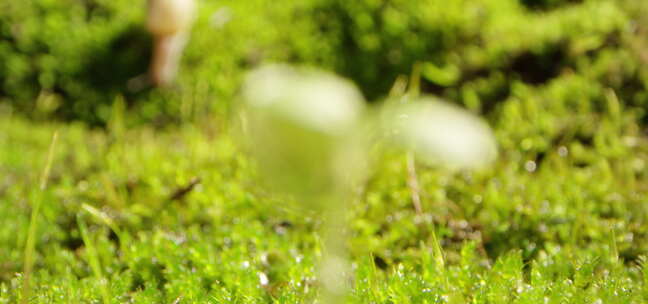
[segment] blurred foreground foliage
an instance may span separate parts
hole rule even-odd
[[[145,1],[107,0],[68,1],[33,0],[29,1],[5,1],[0,4],[0,98],[35,117],[55,117],[82,120],[94,125],[105,125],[115,99],[126,100],[132,122],[174,123],[194,113],[227,111],[237,91],[244,72],[262,62],[283,61],[324,67],[353,79],[371,100],[384,96],[399,75],[410,74],[414,66],[420,67],[424,78],[422,90],[460,102],[473,110],[489,113],[504,101],[515,99],[516,88],[545,86],[566,87],[578,80],[594,98],[582,101],[592,107],[601,107],[601,91],[612,88],[625,104],[643,105],[647,102],[648,70],[646,5],[634,0],[515,0],[445,1],[303,0],[199,1],[200,12],[184,57],[178,85],[169,89],[149,89],[140,84],[146,71],[150,49],[150,38],[143,29]]]

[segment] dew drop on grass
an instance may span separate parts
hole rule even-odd
[[[548,228],[546,224],[544,223],[540,223],[538,226],[538,231],[542,233],[546,233],[548,230]]]
[[[522,285],[518,285],[520,286],[517,286],[516,291],[519,295],[520,294],[524,291],[524,287]]]
[[[269,280],[268,276],[264,273],[263,272],[259,272],[258,275],[259,279],[259,283],[261,286],[265,286],[269,284]]]
[[[536,171],[537,167],[537,165],[535,161],[530,160],[526,162],[524,166],[526,171],[530,172],[531,173]]]
[[[568,156],[569,152],[567,147],[563,146],[561,146],[558,148],[558,152],[559,156],[564,157]]]

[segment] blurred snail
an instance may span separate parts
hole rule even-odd
[[[150,68],[150,77],[153,84],[157,86],[163,86],[171,84],[175,78],[181,55],[187,41],[189,31],[193,22],[195,5],[193,0],[148,0],[148,7],[147,29],[153,36],[153,53]]]

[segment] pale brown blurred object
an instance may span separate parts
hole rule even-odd
[[[178,66],[182,53],[187,41],[189,31],[193,22],[195,5],[193,0],[148,0],[148,12],[147,27],[153,36],[153,53],[150,68],[150,77],[153,84],[157,86],[166,86],[173,82],[178,69]]]

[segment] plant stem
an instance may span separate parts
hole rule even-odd
[[[334,304],[343,303],[347,292],[347,275],[350,268],[347,257],[346,244],[346,209],[344,205],[345,200],[340,198],[341,196],[335,196],[323,200],[325,204],[321,205],[324,209],[324,220],[321,232],[323,239],[323,246],[322,259],[320,263],[319,276],[322,288],[320,294],[320,299],[319,303],[328,304]]]
[[[407,168],[408,176],[407,183],[410,190],[411,199],[415,210],[417,215],[421,215],[423,212],[420,196],[420,188],[418,180],[418,177],[416,169],[416,162],[414,154],[411,152],[407,152]]]

